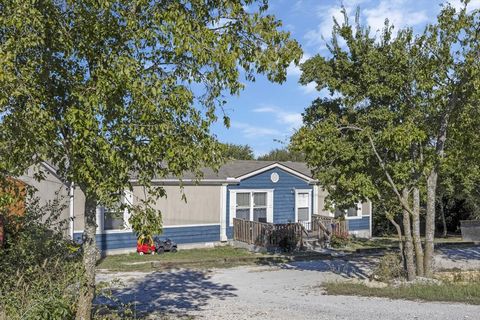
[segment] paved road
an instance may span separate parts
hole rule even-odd
[[[364,277],[371,268],[372,260],[367,258],[351,261],[342,260],[299,262],[278,266],[267,267],[263,266],[213,270],[209,272],[186,270],[177,270],[169,272],[157,272],[148,274],[136,273],[115,274],[127,284],[126,288],[116,293],[122,301],[134,302],[138,310],[151,312],[156,311],[170,312],[180,315],[192,315],[201,319],[364,319],[378,320],[395,319],[480,319],[480,307],[462,304],[417,302],[376,298],[370,298],[324,295],[320,287],[323,281],[339,280],[351,277]],[[98,280],[110,280],[113,275],[100,275]],[[476,248],[477,257],[480,261],[480,248]],[[465,257],[455,256],[459,259]]]

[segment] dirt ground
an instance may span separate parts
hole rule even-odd
[[[480,306],[449,303],[416,302],[400,300],[325,295],[320,288],[322,282],[327,281],[367,277],[373,266],[375,258],[365,257],[351,260],[340,259],[316,261],[297,262],[275,266],[255,266],[226,269],[215,269],[210,271],[190,270],[174,270],[167,272],[99,274],[97,281],[108,281],[118,277],[125,284],[124,288],[116,290],[116,295],[121,301],[132,304],[136,310],[152,313],[171,313],[175,315],[187,315],[202,319],[370,319],[480,319]],[[468,248],[456,249],[443,249],[437,253],[436,265],[445,268],[480,269],[480,246]]]

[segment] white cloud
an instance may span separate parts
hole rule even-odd
[[[418,11],[414,8],[409,8],[408,5],[409,1],[403,0],[397,0],[391,1],[383,0],[379,2],[377,7],[362,10],[362,15],[365,16],[367,25],[371,27],[372,31],[380,31],[384,26],[385,21],[388,17],[390,23],[398,30],[403,27],[408,26],[415,26],[427,22],[429,18],[425,11]]]
[[[480,0],[471,0],[467,7],[467,11],[470,11],[480,9]],[[465,5],[460,1],[462,0],[451,0],[449,1],[448,1],[457,11],[461,9]]]
[[[292,62],[287,69],[287,75],[290,76],[300,76],[301,74],[300,66],[295,66]],[[312,57],[311,55],[305,52],[304,52],[302,57],[300,60],[300,64],[304,63],[304,62]]]
[[[344,16],[342,12],[342,5],[341,1],[329,6],[322,5],[317,7],[316,10],[317,16],[319,17],[320,21],[316,29],[308,31],[305,35],[306,40],[308,45],[316,45],[323,44],[324,39],[329,39],[331,35],[334,24],[334,19],[341,24],[344,20]],[[355,9],[366,0],[352,0],[343,4],[350,20],[354,19]]]
[[[259,108],[254,109],[253,111],[259,113],[270,113],[274,115],[278,123],[282,124],[287,125],[289,130],[294,130],[298,128],[302,125],[302,118],[301,113],[295,112],[288,112],[278,107],[265,105]]]
[[[389,19],[390,23],[394,25],[397,31],[402,27],[411,26],[415,26],[427,22],[429,18],[425,10],[417,10],[417,3],[413,0],[378,0],[374,6],[364,0],[352,0],[343,4],[347,13],[348,18],[352,23],[355,18],[356,7],[360,7],[362,23],[369,25],[374,32],[383,28],[385,19]],[[341,3],[337,3],[333,5],[317,7],[317,15],[320,21],[316,29],[308,31],[305,35],[308,45],[316,46],[320,45],[324,50],[324,39],[330,39],[334,23],[332,22],[334,17],[340,24],[344,21],[342,11]],[[474,0],[475,3],[480,1],[480,0]]]
[[[301,85],[301,90],[302,90],[304,94],[309,94],[316,93],[317,91],[316,87],[316,83],[315,82],[311,82],[306,85],[302,86]]]
[[[278,136],[282,134],[277,130],[258,126],[254,126],[246,123],[240,122],[232,122],[231,125],[232,128],[238,129],[242,132],[244,136],[248,138],[252,138],[260,136]]]

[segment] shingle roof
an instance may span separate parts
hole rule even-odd
[[[226,163],[219,168],[218,172],[214,172],[211,168],[205,168],[201,170],[203,173],[203,179],[218,179],[237,178],[244,175],[260,169],[271,165],[275,163],[278,163],[302,174],[311,178],[313,178],[311,171],[307,166],[306,163],[300,162],[293,162],[289,161],[283,162],[271,161],[249,160],[234,160]],[[193,179],[196,177],[191,173],[185,173],[182,179]]]

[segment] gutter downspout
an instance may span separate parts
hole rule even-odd
[[[73,241],[74,237],[74,191],[75,187],[73,181],[70,185],[69,196],[69,201],[70,199],[69,206],[69,227],[70,237]]]

